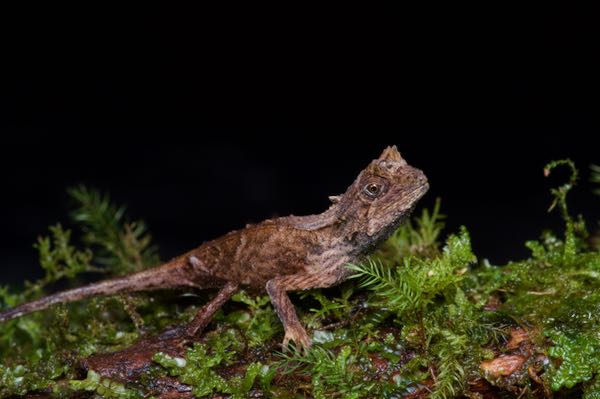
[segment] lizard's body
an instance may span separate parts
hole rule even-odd
[[[58,293],[0,313],[0,322],[55,305],[94,296],[157,289],[192,288],[221,288],[220,294],[207,306],[212,311],[201,314],[190,324],[190,333],[195,333],[206,324],[214,312],[242,285],[261,291],[266,290],[285,328],[284,346],[290,339],[304,346],[310,346],[310,339],[299,322],[286,291],[333,286],[348,277],[347,263],[356,261],[364,256],[380,242],[389,236],[410,213],[415,204],[428,188],[427,181],[422,172],[407,165],[395,148],[391,147],[365,169],[343,195],[332,198],[333,205],[321,214],[306,216],[290,216],[272,219],[231,232],[153,269]]]

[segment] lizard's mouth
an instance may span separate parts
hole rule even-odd
[[[424,183],[416,187],[411,191],[409,195],[411,199],[415,201],[419,199],[428,191],[429,187],[430,187],[428,182],[426,180]]]
[[[419,200],[425,195],[429,188],[429,184],[426,180],[424,183],[415,187],[411,190],[406,193],[401,200],[401,204],[395,205],[398,206],[394,213],[396,214],[400,214],[414,208]]]

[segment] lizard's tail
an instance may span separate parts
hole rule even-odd
[[[19,317],[26,314],[45,309],[55,304],[72,302],[91,297],[111,295],[124,292],[131,292],[164,289],[180,288],[194,286],[193,282],[187,280],[185,274],[185,266],[188,260],[184,257],[179,257],[163,265],[123,277],[110,279],[82,287],[64,291],[26,303],[0,313],[0,323]]]

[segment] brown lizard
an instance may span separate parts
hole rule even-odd
[[[407,217],[428,188],[427,179],[421,171],[408,165],[394,146],[385,149],[379,158],[372,161],[342,195],[331,197],[332,205],[321,214],[305,216],[290,216],[271,219],[228,233],[160,266],[137,273],[57,293],[10,309],[0,314],[0,323],[60,303],[65,303],[95,296],[160,289],[193,288],[220,288],[218,295],[202,308],[186,329],[190,337],[206,326],[216,311],[242,286],[267,292],[285,330],[283,345],[285,350],[290,340],[306,348],[310,346],[310,338],[300,322],[287,292],[332,286],[346,279],[350,273],[346,263],[359,261],[392,233]]]

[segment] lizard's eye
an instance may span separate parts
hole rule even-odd
[[[367,195],[373,198],[377,197],[381,192],[381,188],[380,184],[374,183],[370,183],[365,186],[364,190]]]

